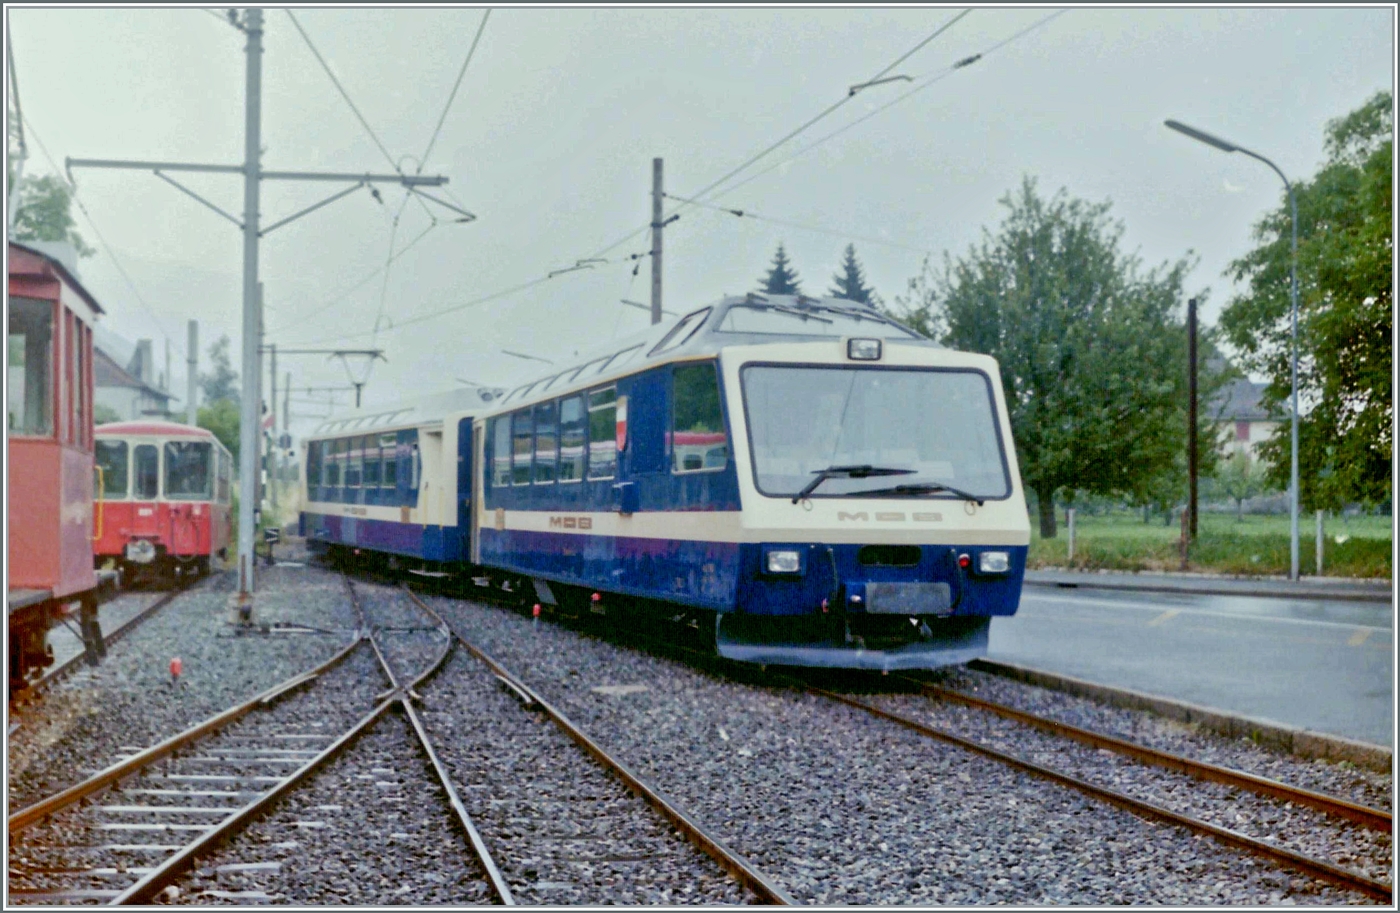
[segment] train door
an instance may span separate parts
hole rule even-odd
[[[457,512],[457,527],[459,534],[464,537],[462,553],[466,554],[471,542],[468,539],[473,503],[472,419],[467,417],[459,420],[457,428],[457,485],[456,490]]]
[[[153,537],[159,534],[156,500],[159,496],[160,472],[160,456],[158,446],[154,443],[137,443],[133,449],[132,495],[135,502],[132,519],[131,536],[136,537]]]
[[[173,555],[184,556],[209,553],[209,543],[202,533],[210,520],[206,515],[213,497],[213,445],[206,441],[184,441],[173,440],[165,442],[163,450],[164,468],[164,495],[168,504],[170,529],[169,550]]]
[[[474,426],[471,441],[472,452],[475,456],[474,465],[482,467],[479,471],[474,473],[472,483],[473,503],[476,508],[471,511],[469,526],[468,554],[472,563],[477,565],[481,563],[479,530],[480,514],[485,505],[484,497],[486,472],[491,471],[485,453],[485,422],[478,426]]]
[[[442,476],[442,450],[443,436],[440,429],[435,431],[425,431],[420,437],[420,453],[422,472],[420,483],[421,501],[426,513],[425,523],[429,525],[443,526],[448,516],[444,499],[444,487],[441,482]]]

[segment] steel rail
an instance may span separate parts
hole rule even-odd
[[[1374,880],[1355,872],[1187,816],[999,751],[971,740],[960,737],[845,695],[794,682],[800,688],[886,719],[924,735],[994,759],[1014,768],[1054,781],[1143,816],[1190,829],[1213,837],[1220,842],[1295,868],[1315,878],[1362,893],[1388,903],[1393,902],[1392,884]]]
[[[16,812],[7,819],[7,829],[11,837],[47,817],[165,757],[179,749],[243,717],[256,708],[273,702],[315,679],[342,661],[360,645],[358,638],[325,662],[261,693],[246,702],[221,712],[155,745],[112,765],[83,781]]]
[[[1096,747],[1116,752],[1143,762],[1205,780],[1225,784],[1257,794],[1313,808],[1346,819],[1370,829],[1387,833],[1392,833],[1392,816],[1389,812],[1350,802],[1341,798],[1296,787],[1274,780],[1140,745],[1118,738],[1024,711],[907,676],[899,676],[904,680],[918,685],[925,694],[996,714],[1015,721]]]
[[[721,840],[691,818],[669,797],[645,783],[624,764],[615,758],[571,721],[566,716],[488,654],[469,641],[454,628],[452,633],[468,652],[486,665],[516,691],[525,695],[543,711],[576,743],[622,780],[631,790],[664,815],[688,838],[732,875],[767,903],[777,905],[796,905],[797,901],[745,858],[727,847]]]
[[[149,904],[157,893],[193,864],[194,860],[233,835],[253,821],[255,817],[306,778],[347,748],[388,710],[396,701],[384,701],[331,744],[270,790],[236,812],[168,858],[110,901],[108,905]]]
[[[393,687],[391,694],[401,706],[443,788],[473,851],[487,875],[487,879],[503,905],[517,905],[507,881],[501,872],[469,814],[446,769],[432,745],[426,729],[409,699],[416,687],[433,675],[443,666],[455,647],[455,641],[445,621],[404,586],[404,590],[416,605],[435,619],[445,639],[444,649],[430,666],[404,689],[400,689],[391,666],[371,634],[371,643]],[[362,611],[352,582],[346,575],[345,579],[358,611]]]

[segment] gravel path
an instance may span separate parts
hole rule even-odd
[[[1159,825],[828,700],[779,688],[745,684],[546,623],[533,631],[529,619],[503,610],[438,598],[432,604],[466,635],[506,663],[584,727],[804,902],[956,904],[1163,903],[1188,905],[1370,902],[1364,896],[1329,887],[1170,826]],[[1016,753],[1033,746],[1028,735]]]

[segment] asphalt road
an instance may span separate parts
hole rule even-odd
[[[989,658],[1229,711],[1248,716],[1387,746],[1393,741],[1394,630],[1391,604],[1304,598],[1289,599],[1171,593],[1062,590],[1027,585],[1016,617],[995,619],[990,630]]]

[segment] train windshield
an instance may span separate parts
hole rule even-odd
[[[165,498],[175,500],[209,500],[212,494],[211,483],[212,446],[209,442],[186,441],[170,441],[165,444]]]
[[[981,371],[898,368],[748,365],[741,374],[756,485],[761,493],[772,497],[798,495],[822,470],[837,466],[866,466],[903,471],[889,479],[828,477],[810,497],[850,496],[896,485],[914,486],[908,497],[930,497],[925,487],[942,483],[980,498],[993,499],[1010,496],[1011,484],[996,419],[990,380]],[[945,491],[931,496],[950,497]]]
[[[128,489],[128,444],[124,441],[97,440],[95,451],[95,464],[102,469],[100,480],[102,485],[101,496],[107,499],[127,497]]]

